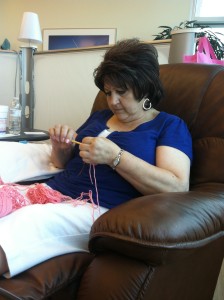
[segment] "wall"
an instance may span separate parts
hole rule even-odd
[[[105,49],[94,49],[96,50],[73,51],[58,53],[40,53],[34,56],[35,76],[35,109],[34,122],[35,128],[41,128],[47,130],[53,125],[59,123],[66,124],[76,128],[80,126],[86,119],[89,115],[93,102],[98,91],[93,81],[93,71],[99,64],[105,52]],[[167,59],[169,51],[169,44],[165,44],[163,45],[156,45],[159,55],[159,63],[167,63]]]
[[[23,11],[32,11],[38,13],[42,30],[45,28],[117,28],[117,39],[134,37],[138,37],[143,40],[152,40],[154,34],[160,33],[159,25],[168,25],[172,27],[179,24],[182,21],[189,19],[191,14],[191,10],[192,0],[159,0],[155,1],[151,0],[115,0],[111,1],[99,0],[22,0],[0,0],[0,45],[7,36],[11,44],[12,49],[18,50],[20,45],[17,39],[22,18]],[[41,46],[37,49],[42,50]]]
[[[11,43],[11,48],[18,51],[20,44],[17,40],[23,11],[33,11],[38,13],[42,30],[46,28],[117,28],[117,39],[138,37],[142,40],[153,40],[153,34],[160,32],[159,25],[168,25],[173,26],[190,17],[192,0],[178,0],[171,0],[167,1],[161,0],[154,1],[150,0],[115,0],[111,1],[99,0],[21,0],[0,0],[0,44],[7,37]],[[36,102],[34,124],[36,128],[47,129],[55,123],[66,123],[76,128],[88,115],[97,90],[93,83],[92,73],[94,68],[99,62],[103,53],[99,51],[95,52],[78,53],[69,55],[65,54],[41,54],[35,55],[35,90]],[[15,88],[16,55],[0,53],[0,104],[6,104],[13,98]],[[169,46],[158,45],[160,63],[166,63],[169,51]],[[38,46],[38,54],[42,50],[42,46]]]
[[[41,128],[46,130],[55,123],[65,123],[71,126],[77,127],[86,119],[89,114],[93,101],[98,90],[95,86],[93,80],[93,71],[102,59],[105,48],[92,50],[88,49],[80,51],[75,49],[67,52],[45,52],[47,53],[37,52],[34,56],[34,75],[35,97],[35,107],[34,122],[35,128]],[[19,95],[19,80],[20,76],[18,56],[15,52],[12,53],[0,51],[0,104],[9,105],[14,95]],[[167,62],[169,51],[169,43],[155,45],[158,51],[160,64]]]
[[[91,107],[98,90],[94,84],[93,79],[93,71],[99,63],[104,53],[104,50],[95,50],[89,51],[46,54],[35,55],[35,109],[34,122],[35,128],[39,128],[47,130],[52,126],[56,124],[66,124],[75,128],[79,127],[86,119],[89,115]]]

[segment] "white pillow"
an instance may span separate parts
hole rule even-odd
[[[45,143],[29,143],[25,144],[17,142],[8,142],[0,141],[0,177],[4,183],[13,183],[22,181],[37,180],[50,177],[63,170],[57,168],[52,164],[50,160],[51,148],[51,144]]]

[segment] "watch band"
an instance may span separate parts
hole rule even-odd
[[[112,166],[113,170],[115,170],[117,166],[120,162],[121,158],[121,156],[124,151],[125,150],[121,149],[120,150],[118,154],[113,161]]]

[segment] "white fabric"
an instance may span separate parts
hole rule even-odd
[[[50,160],[51,150],[51,144],[43,143],[30,143],[24,144],[16,142],[8,142],[0,141],[0,176],[3,182],[7,183],[24,181],[31,180],[36,180],[52,176],[62,170],[57,168],[52,164]]]
[[[88,203],[84,205],[73,206],[71,203],[61,203],[59,204],[37,204],[24,207],[0,219],[0,244],[5,252],[9,268],[9,272],[3,276],[7,277],[11,277],[33,266],[50,258],[67,253],[82,251],[88,251],[88,242],[90,229],[94,221],[103,213],[108,209],[101,207],[93,210],[92,206]]]
[[[100,132],[98,136],[101,137],[107,137],[110,133],[111,135],[111,131],[107,129],[104,129],[101,133]]]

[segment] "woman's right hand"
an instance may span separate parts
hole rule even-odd
[[[72,139],[76,139],[75,138],[77,135],[73,129],[67,125],[64,125],[58,124],[53,127],[49,129],[50,138],[52,143],[52,146],[55,147],[63,149],[70,148],[72,144]]]
[[[67,125],[63,125],[59,124],[49,129],[50,139],[51,139],[52,147],[51,159],[54,165],[59,168],[64,168],[66,164],[70,159],[72,154],[73,145],[72,143],[72,139],[75,139],[77,135],[75,131]]]

